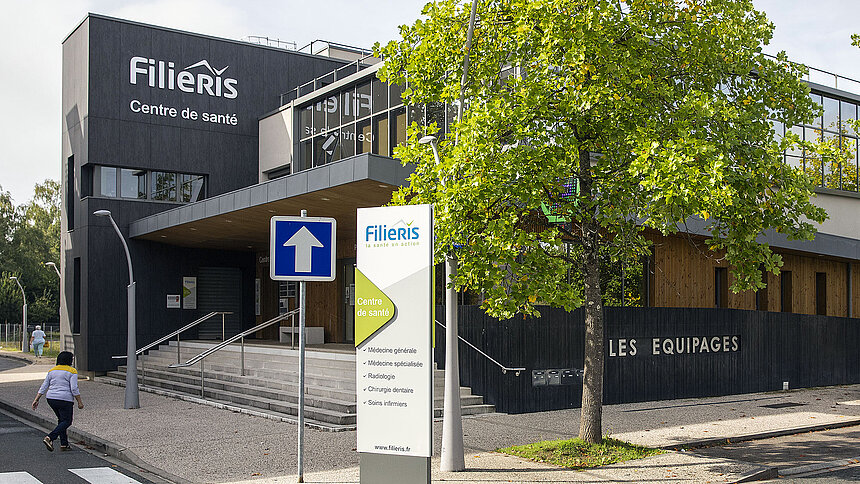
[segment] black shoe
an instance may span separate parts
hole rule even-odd
[[[52,441],[49,436],[45,436],[47,437],[44,437],[43,442],[45,445],[48,451],[53,451],[54,447]]]
[[[60,450],[63,451],[69,451],[71,450],[71,446],[69,445],[60,445]]]

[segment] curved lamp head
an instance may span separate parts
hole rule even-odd
[[[45,262],[44,265],[56,268],[56,264],[53,262]]]
[[[94,212],[93,211],[93,215],[98,216],[111,216],[111,212],[108,210],[98,210]]]
[[[17,281],[19,279],[15,276],[10,276],[10,279],[13,280]]]
[[[433,135],[427,135],[419,139],[419,144],[426,144],[435,142],[437,138]]]

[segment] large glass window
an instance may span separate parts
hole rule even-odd
[[[346,158],[355,155],[356,136],[355,125],[353,123],[341,126],[340,133],[341,158]]]
[[[406,111],[405,107],[402,106],[391,111],[390,112],[390,118],[389,122],[390,126],[390,144],[391,156],[395,156],[393,151],[395,147],[406,142],[407,138]]]
[[[356,118],[362,118],[371,115],[371,82],[366,83],[356,87],[355,114]]]
[[[96,183],[96,187],[94,187],[94,192],[97,196],[110,197],[117,197],[117,169],[113,167],[98,166],[95,171],[94,183]]]
[[[184,174],[178,174],[180,184],[179,187],[179,197],[178,201],[187,203],[202,200],[204,197],[204,177],[196,175]]]
[[[823,100],[824,113],[823,126],[825,130],[838,132],[839,128],[839,114],[840,102],[834,98],[824,97]]]
[[[167,172],[151,172],[151,183],[150,198],[154,200],[172,201],[176,201],[176,174]]]
[[[300,138],[305,138],[313,135],[314,131],[313,126],[313,105],[310,105],[305,108],[301,110],[300,119]]]
[[[146,172],[142,170],[120,169],[120,196],[123,198],[131,198],[144,199],[147,197],[146,186]]]
[[[343,123],[348,123],[355,120],[356,107],[355,104],[356,99],[355,96],[355,89],[350,88],[340,93],[340,103],[342,110],[341,119]]]
[[[367,153],[372,152],[372,148],[373,136],[371,128],[371,123],[369,118],[368,118],[356,123],[356,154]]]
[[[186,203],[198,201],[205,198],[205,176],[201,175],[131,169],[95,165],[92,169],[92,192],[93,196],[130,199],[144,199]]]
[[[306,169],[363,153],[372,153],[384,156],[392,156],[397,145],[407,141],[407,126],[413,122],[423,127],[436,122],[437,130],[433,133],[441,137],[445,135],[451,122],[448,118],[456,115],[456,109],[443,103],[434,103],[430,106],[404,106],[402,99],[403,86],[391,85],[372,78],[313,100],[297,109],[301,130],[298,146],[299,169]]]
[[[382,112],[388,108],[388,85],[375,78],[372,83],[373,99],[373,112],[374,114]]]

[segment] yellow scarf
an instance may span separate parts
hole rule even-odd
[[[77,374],[77,373],[76,369],[70,366],[66,365],[57,365],[50,370],[48,371],[59,370],[67,371],[73,374]]]

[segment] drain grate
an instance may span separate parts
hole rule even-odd
[[[805,404],[800,403],[788,402],[779,403],[759,406],[762,408],[777,409],[796,407],[800,406],[804,406]]]

